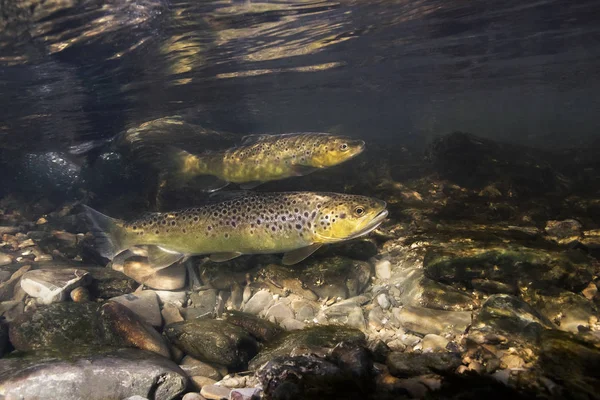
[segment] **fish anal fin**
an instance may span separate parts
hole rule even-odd
[[[242,253],[238,252],[225,252],[223,253],[214,253],[210,255],[210,260],[214,262],[223,262],[231,260],[236,258],[242,255]]]
[[[185,256],[178,252],[172,251],[162,247],[158,246],[151,245],[147,247],[147,253],[148,261],[151,265],[154,270],[160,270],[170,266],[179,261]]]
[[[239,184],[240,188],[244,190],[250,190],[255,188],[259,186],[265,182],[259,181],[250,181],[252,182],[247,182]]]
[[[290,251],[285,253],[281,262],[285,265],[292,265],[298,263],[302,261],[311,255],[323,245],[320,243],[314,243],[314,244],[298,249]]]

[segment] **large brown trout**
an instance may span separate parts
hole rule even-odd
[[[332,193],[304,192],[282,192],[278,193],[252,193],[236,196],[224,201],[174,212],[149,213],[135,220],[124,221],[111,218],[86,206],[87,213],[96,241],[96,248],[101,255],[110,259],[125,250],[137,246],[152,245],[160,250],[163,263],[165,256],[171,264],[187,255],[209,255],[213,261],[224,261],[246,254],[284,253],[283,264],[290,265],[303,260],[324,244],[336,243],[365,235],[378,227],[388,214],[385,201],[362,196]]]

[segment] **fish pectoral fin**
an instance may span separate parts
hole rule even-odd
[[[285,253],[281,262],[285,265],[292,265],[297,263],[305,259],[311,255],[323,245],[320,243],[314,243],[314,244],[298,249],[290,251]]]
[[[304,176],[309,174],[319,169],[320,168],[310,166],[300,165],[295,165],[291,168],[296,176]]]
[[[149,245],[151,246],[147,246],[148,261],[152,266],[154,270],[160,270],[165,268],[181,260],[184,256],[183,254],[169,250],[159,246]]]
[[[255,188],[260,185],[264,183],[265,182],[259,181],[252,181],[250,182],[242,183],[239,185],[241,189],[246,190],[250,190]]]
[[[242,255],[242,253],[238,252],[225,252],[223,253],[214,253],[210,255],[210,260],[214,262],[223,262],[231,260],[236,258]]]

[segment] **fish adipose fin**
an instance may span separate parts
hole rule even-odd
[[[236,258],[242,255],[242,253],[236,252],[227,252],[225,253],[215,253],[210,255],[210,260],[214,262],[223,262],[231,260]]]
[[[314,243],[312,245],[298,249],[290,251],[284,254],[282,262],[285,265],[292,265],[298,263],[302,261],[311,255],[323,245],[320,243]]]
[[[95,248],[100,255],[111,260],[117,255],[128,248],[126,231],[122,227],[122,221],[107,216],[83,204],[84,212],[90,230],[93,235]]]
[[[170,266],[184,258],[184,254],[169,250],[159,246],[154,246],[152,245],[147,247],[148,261],[152,266],[154,270],[160,270]]]

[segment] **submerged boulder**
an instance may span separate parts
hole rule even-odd
[[[164,332],[170,341],[187,354],[202,361],[221,364],[231,368],[243,368],[258,351],[258,345],[255,339],[243,329],[226,321],[207,319],[196,319],[171,324],[165,327]]]
[[[6,398],[73,400],[80,399],[96,400],[113,399],[123,399],[133,396],[163,400],[173,399],[185,389],[187,381],[185,373],[173,362],[152,352],[135,349],[106,349],[102,350],[74,346],[56,351],[38,351],[16,357],[0,359],[0,395]]]

